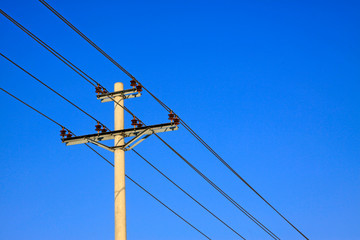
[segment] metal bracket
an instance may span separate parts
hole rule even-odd
[[[61,139],[67,146],[72,145],[87,143],[92,143],[105,149],[113,152],[117,147],[110,147],[98,142],[101,141],[110,140],[116,138],[114,137],[120,135],[124,138],[129,137],[134,137],[124,145],[119,147],[126,151],[130,150],[132,149],[150,136],[154,133],[173,131],[178,130],[178,126],[171,123],[162,124],[154,125],[143,127],[127,129],[120,130],[102,133],[79,136]]]
[[[98,95],[97,98],[99,101],[100,99],[102,103],[104,102],[108,102],[113,101],[113,98],[121,95],[122,99],[126,99],[140,97],[141,95],[141,93],[139,92],[137,92],[136,88],[132,88],[134,89],[129,89],[121,91],[119,91],[103,94]]]
[[[114,152],[115,150],[112,148],[96,141],[89,139],[86,140],[90,143],[92,143],[107,150]]]
[[[136,136],[134,137],[130,140],[124,145],[123,146],[123,150],[126,151],[130,150],[136,146],[150,136],[151,136],[152,132],[151,130],[147,129],[143,131]]]

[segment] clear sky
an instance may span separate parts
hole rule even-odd
[[[49,0],[50,4],[114,58],[177,113],[235,169],[282,213],[311,239],[342,240],[360,240],[360,126],[359,102],[360,78],[360,17],[359,1],[122,1]],[[1,119],[0,158],[0,239],[27,239],[78,240],[113,239],[113,168],[84,146],[64,146],[59,139],[59,127],[0,92]],[[0,51],[109,126],[113,127],[113,107],[111,103],[101,103],[96,100],[95,89],[5,18],[0,16]],[[107,60],[36,0],[1,0],[0,5],[3,10],[110,90],[115,82],[121,81],[130,89],[129,78]],[[282,239],[303,239],[192,137],[183,127],[177,132],[160,134],[177,150]],[[240,233],[247,239],[272,239],[207,184],[155,137],[150,137],[135,149]],[[127,185],[127,219],[128,239],[161,240],[204,239],[200,235],[128,180]],[[52,117],[78,134],[94,133],[95,122],[62,100],[5,60],[0,57],[0,86]],[[126,153],[126,173],[213,239],[239,239],[238,237],[171,185],[132,152]],[[127,100],[126,105],[147,124],[167,123],[167,112],[147,94],[140,98]],[[112,154],[102,149],[98,150],[112,161]],[[130,128],[130,116],[126,114],[126,126]]]

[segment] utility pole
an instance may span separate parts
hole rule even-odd
[[[123,83],[119,82],[114,84],[114,92],[110,93],[106,92],[101,86],[96,87],[97,99],[103,102],[110,102],[114,101],[114,131],[107,132],[106,128],[98,123],[95,127],[97,134],[91,134],[73,137],[69,134],[62,133],[62,142],[68,146],[71,145],[91,143],[103,148],[114,153],[114,209],[115,231],[115,240],[126,240],[126,198],[125,175],[125,152],[130,150],[149,137],[154,133],[158,133],[178,130],[179,118],[172,113],[169,114],[170,123],[145,126],[134,117],[131,124],[134,128],[124,129],[124,105],[125,99],[135,98],[141,96],[142,86],[137,84],[135,80],[131,80],[131,86],[134,88],[124,90]],[[111,147],[99,142],[114,139],[114,146]],[[126,143],[125,139],[131,137]]]
[[[125,176],[125,151],[118,147],[124,145],[124,138],[120,135],[116,135],[114,139],[114,144],[115,148],[114,155],[114,190],[115,228],[115,240],[126,240],[126,199]],[[114,130],[124,130],[124,109],[120,106],[124,106],[124,99],[120,96],[116,96],[114,104]],[[117,82],[114,86],[114,92],[123,91],[123,83]]]

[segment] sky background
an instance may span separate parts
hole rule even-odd
[[[360,129],[359,98],[360,82],[360,18],[358,1],[123,1],[48,0],[50,4],[122,65],[157,96],[172,108],[242,176],[304,233],[311,239],[344,240],[360,240]],[[3,93],[0,93],[1,118],[0,163],[0,239],[31,239],[73,240],[113,239],[113,168],[83,145],[65,147],[60,140],[59,127]],[[97,102],[94,88],[5,18],[0,16],[0,52],[4,54],[109,126],[113,127],[113,104]],[[125,82],[125,88],[130,88],[129,78],[119,70],[36,0],[0,0],[0,8],[109,89],[118,81]],[[184,128],[180,127],[179,131],[160,134],[177,150],[245,208],[282,239],[302,239],[300,235],[287,224],[191,136]],[[135,149],[211,210],[249,240],[272,239],[206,183],[179,158],[155,137],[151,137]],[[203,239],[204,238],[132,183],[127,181],[127,223],[128,239],[161,240]],[[1,57],[0,62],[0,86],[14,94],[74,131],[77,135],[93,133],[95,122],[77,110]],[[213,239],[239,239],[236,235],[198,206],[132,153],[126,154],[126,173]],[[126,106],[147,124],[167,123],[167,112],[145,92],[142,97],[126,101]],[[112,154],[102,149],[97,150],[112,161]],[[130,128],[130,116],[126,115],[126,126]]]

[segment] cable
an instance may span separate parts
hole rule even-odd
[[[300,234],[307,240],[309,239],[297,228],[271,204],[259,193],[243,178],[239,174],[222,158],[192,129],[185,123],[185,121],[180,118],[180,121],[183,126],[206,148],[224,165],[247,186],[259,197],[269,206],[281,217]],[[142,85],[145,91],[146,91],[157,101],[168,111],[172,110],[167,106],[146,88],[132,75],[97,45],[92,41],[78,29],[73,25],[58,12],[46,2],[43,0],[38,0],[65,23],[73,30],[77,33],[104,56],[122,71],[127,75],[138,83]]]
[[[97,121],[99,121],[98,120],[94,118],[89,114],[70,101],[54,90],[38,79],[24,69],[8,58],[2,54],[0,52],[0,55],[9,61],[22,70],[44,85],[57,94],[74,106],[76,107],[88,116]],[[200,203],[200,205],[208,211],[215,217],[223,223],[233,231],[237,234],[242,237],[242,236],[235,231],[221,220],[212,213],[202,205]],[[189,196],[195,201],[198,203],[198,201],[197,201],[188,194],[185,192],[188,196]],[[171,180],[167,178],[167,179],[171,181]],[[183,191],[182,188],[181,190]]]
[[[119,64],[105,52],[92,41],[79,30],[74,26],[66,19],[59,13],[46,2],[42,0],[38,0],[44,5],[57,16],[65,23],[77,33],[90,44],[95,48],[108,59],[120,69],[127,75],[131,78],[134,78],[128,71]]]
[[[157,198],[142,187],[132,179],[128,176],[126,174],[126,177],[134,183],[143,190],[151,196],[165,207],[172,212],[177,216],[180,218],[196,230],[208,239],[211,239],[208,236],[201,232],[201,231],[191,224],[186,220],[174,211],[167,206]]]
[[[0,54],[0,55],[23,71],[45,86],[68,102],[72,105],[74,106],[88,116],[96,121],[100,122],[92,116],[80,108],[75,104],[66,98],[64,97],[59,93],[41,81],[34,76],[23,68],[7,57],[1,53]],[[236,232],[236,231],[234,232],[240,236],[242,236]],[[219,219],[220,221],[224,223],[223,221]],[[233,231],[234,231],[231,227],[230,229]],[[229,226],[225,224],[228,228]],[[104,126],[108,129],[105,125]],[[196,201],[195,198],[194,200]]]
[[[171,183],[179,189],[189,197],[195,202],[199,205],[209,213],[223,224],[232,231],[240,237],[245,240],[246,239],[231,227],[223,221],[207,208],[193,197],[187,192],[178,185],[151,163],[139,153],[135,150],[133,149],[131,150],[135,153],[149,165],[164,177]]]
[[[211,240],[209,237],[193,225],[188,221],[181,216],[152,194],[138,183],[130,177],[127,175],[125,175],[126,177],[141,189],[148,194],[157,201],[186,223],[198,232],[208,239]],[[25,105],[43,116],[54,123],[61,127],[63,127],[61,124],[49,117],[33,107],[16,97],[12,94],[0,87],[0,91],[1,90],[17,100]],[[111,165],[114,167],[114,165],[102,155],[86,143],[87,148],[88,147],[98,155],[101,157]],[[66,130],[71,131],[69,129],[64,127]]]
[[[178,152],[172,147],[163,139],[155,132],[148,126],[143,122],[126,107],[118,103],[115,99],[110,96],[109,96],[117,105],[121,107],[125,110],[140,122],[142,122],[147,129],[149,130],[171,150],[177,155],[189,166],[207,182],[229,201],[237,208],[253,221],[256,224],[269,235],[273,238],[278,240],[281,239],[277,236],[253,216],[248,212],[239,204],[233,199],[228,195],[219,187],[208,178],[199,170],[187,160]]]
[[[156,133],[151,130],[151,128],[148,128],[168,147],[194,170],[206,181],[233,204],[236,207],[241,211],[254,222],[263,230],[273,238],[278,240],[279,238],[248,212],[239,204],[233,199],[229,196],[220,188],[216,185],[189,162],[173,148],[164,140]],[[4,12],[0,10],[0,14],[1,13],[17,26],[34,39],[49,51],[61,60],[67,65],[81,76],[86,79],[80,72],[74,69],[79,69],[73,64],[69,60],[63,61],[64,57],[50,47],[29,31],[18,23]],[[122,106],[114,100],[114,98],[110,96],[108,97],[138,120],[143,122],[133,114],[129,109],[124,106]],[[148,125],[143,123],[146,127]],[[106,91],[107,90],[103,87]]]
[[[44,42],[41,40],[27,29],[3,11],[0,8],[0,13],[13,23],[37,42],[45,48],[60,60],[68,66],[77,73],[89,83],[95,87],[96,87],[96,84],[100,84],[98,82],[93,79],[73,64],[67,59],[60,54]]]
[[[63,128],[69,131],[70,130],[66,128],[62,125],[56,121],[49,117],[44,114],[38,110],[31,106],[15,96],[4,89],[2,88],[0,88],[0,90],[1,90],[12,97],[18,101],[22,103],[28,107],[35,111],[44,117],[56,124],[62,128]]]
[[[217,158],[220,160],[223,165],[224,165],[234,174],[244,183],[269,206],[280,216],[299,233],[306,239],[309,239],[297,228],[286,218],[274,207],[261,195],[242,177],[219,155],[194,131],[191,127],[186,124],[186,122],[179,117],[180,121],[181,124],[206,148]],[[142,86],[144,90],[145,90],[169,112],[171,112],[171,111],[177,116],[175,112],[159,99],[143,86]]]
[[[29,72],[23,68],[7,57],[1,53],[0,52],[0,56],[1,56],[14,65],[30,76],[43,85],[56,94],[69,103],[85,114],[89,117],[98,122],[108,130],[110,131],[110,129],[103,124],[98,120],[88,113],[75,104],[65,97],[49,86],[37,78]]]
[[[33,107],[28,104],[15,96],[4,89],[2,88],[0,88],[0,90],[1,90],[18,101],[25,105],[34,111],[38,113],[52,122],[56,124],[62,128],[70,132],[75,136],[76,136],[76,134],[70,130],[53,119],[49,117]],[[102,157],[99,153],[90,146],[88,144],[84,144],[95,152]],[[113,165],[110,161],[103,157],[105,161],[106,161],[110,164]]]

